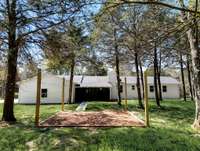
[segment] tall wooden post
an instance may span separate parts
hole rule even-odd
[[[144,96],[145,110],[145,124],[148,128],[150,126],[149,121],[149,112],[148,97],[148,84],[147,75],[147,71],[145,71],[144,74],[144,83],[145,87],[144,92],[145,90]]]
[[[127,78],[125,76],[125,108],[127,111],[128,106],[127,108]]]
[[[64,111],[64,98],[65,84],[65,78],[63,76],[62,89],[62,97],[61,106],[61,110]]]
[[[35,117],[35,126],[39,126],[39,122],[40,110],[40,106],[41,92],[41,69],[38,69],[37,78],[37,83],[36,98],[36,102]]]

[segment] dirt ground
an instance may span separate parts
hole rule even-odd
[[[126,111],[121,111],[103,110],[105,111],[101,111],[75,112],[59,112],[56,114],[45,120],[40,123],[40,126],[44,126],[44,127],[48,126],[63,127],[113,127],[132,126],[138,126],[142,127],[144,126],[144,122],[136,117],[133,113]]]

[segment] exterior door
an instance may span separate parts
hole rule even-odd
[[[75,102],[91,101],[106,101],[110,100],[110,89],[108,88],[76,88],[75,91]]]

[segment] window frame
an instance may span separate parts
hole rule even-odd
[[[135,85],[131,85],[131,88],[134,92],[135,88]]]
[[[167,86],[165,85],[162,86],[162,91],[163,93],[167,93]]]
[[[154,91],[154,86],[152,85],[149,86],[149,90],[152,94]]]
[[[41,91],[41,98],[47,98],[48,96],[48,89],[46,88],[42,88]],[[44,93],[44,91],[45,91],[45,92]]]

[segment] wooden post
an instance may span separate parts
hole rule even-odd
[[[144,83],[145,87],[144,92],[145,90],[144,96],[145,110],[145,124],[148,128],[150,126],[149,121],[149,113],[148,109],[149,111],[148,100],[148,84],[147,75],[147,71],[145,71],[144,74]]]
[[[61,110],[64,111],[64,94],[65,90],[64,92],[65,88],[65,78],[63,76],[62,89],[62,97],[61,106]]]
[[[127,104],[127,78],[125,76],[125,107],[126,111],[128,107]]]
[[[35,126],[37,126],[38,128],[39,124],[40,110],[40,106],[41,92],[41,69],[38,69],[37,78],[37,89],[36,98],[36,102],[35,117]]]

